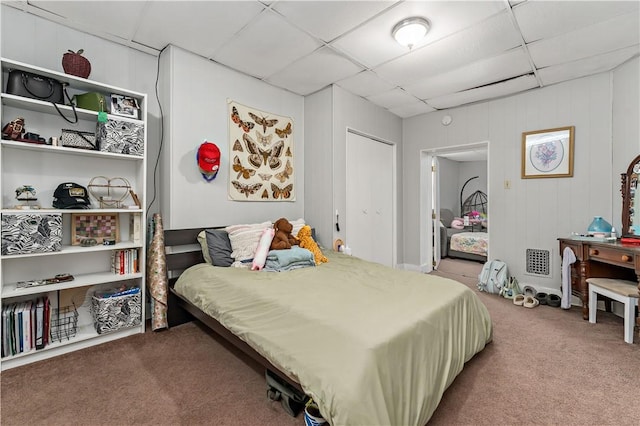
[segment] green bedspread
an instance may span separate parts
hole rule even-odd
[[[317,402],[324,417],[333,425],[424,425],[434,412],[444,392],[463,368],[463,364],[484,348],[491,338],[492,326],[488,311],[473,291],[464,285],[452,280],[411,271],[398,270],[334,252],[327,252],[330,262],[319,266],[278,273],[216,267],[206,264],[195,265],[184,272],[175,285],[175,290],[217,320],[278,367],[300,383],[305,392]]]

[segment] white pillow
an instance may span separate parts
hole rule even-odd
[[[303,218],[301,218],[290,222],[293,227],[291,234],[295,236],[297,236],[300,230],[305,224],[305,222]]]
[[[259,241],[257,249],[254,255],[251,270],[262,270],[266,262],[266,258],[268,254],[270,246],[275,234],[275,231],[273,227],[264,229]]]
[[[264,230],[273,226],[272,222],[268,221],[262,223],[250,224],[232,225],[225,228],[228,234],[232,249],[231,257],[232,257],[237,261],[243,261],[252,259],[257,248],[261,237]]]

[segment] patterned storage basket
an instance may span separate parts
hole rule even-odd
[[[97,128],[97,135],[100,151],[133,155],[140,156],[144,156],[144,129],[143,125],[139,123],[121,120],[110,120],[105,123],[98,123]]]
[[[92,313],[96,330],[100,334],[111,332],[124,328],[140,325],[142,313],[140,291],[135,294],[129,294],[120,296],[106,297],[92,296]]]
[[[1,222],[2,242],[1,251],[2,255],[26,254],[46,252],[61,251],[62,231],[62,214],[2,214],[1,216]]]

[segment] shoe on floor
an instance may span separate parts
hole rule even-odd
[[[539,300],[532,296],[528,295],[524,297],[523,306],[527,308],[534,308],[539,305]]]
[[[525,298],[526,297],[522,294],[518,294],[513,298],[513,302],[515,305],[522,306],[524,302]]]

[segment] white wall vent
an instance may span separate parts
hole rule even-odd
[[[537,249],[526,249],[526,273],[532,275],[550,277],[551,273],[551,254],[549,250]]]

